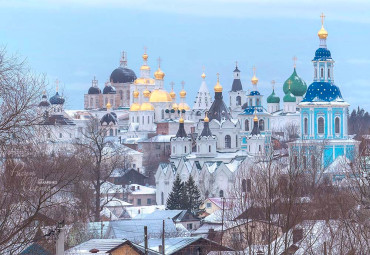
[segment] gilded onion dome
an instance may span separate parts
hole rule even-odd
[[[222,92],[223,91],[223,87],[221,85],[219,81],[219,75],[217,72],[217,82],[215,86],[214,87],[214,91],[217,92]]]
[[[165,74],[160,68],[159,66],[157,70],[154,74],[155,78],[155,79],[159,80],[163,80],[165,75]]]
[[[258,83],[258,79],[255,74],[254,74],[251,80],[252,84],[255,85]]]
[[[146,88],[143,92],[143,94],[145,98],[149,98],[151,94],[151,92]]]
[[[142,103],[142,104],[140,108],[141,111],[152,111],[154,110],[154,106],[150,103],[149,102],[146,102]]]
[[[170,95],[167,91],[160,89],[154,89],[150,95],[150,102],[172,102],[172,99]]]
[[[135,88],[135,91],[133,93],[134,101],[131,105],[130,107],[130,111],[139,111],[140,109],[140,104],[137,102],[136,101],[139,96],[139,90],[138,92]]]
[[[142,56],[143,60],[146,61],[147,61],[148,57],[148,54],[145,52]]]
[[[186,92],[184,89],[182,89],[179,94],[180,94],[181,99],[182,98],[185,98],[187,93]]]
[[[190,110],[190,108],[187,103],[183,102],[185,103],[179,103],[178,108],[180,110],[186,110],[186,111]]]
[[[173,103],[172,105],[172,109],[177,110],[179,109],[179,107],[177,103]]]
[[[172,99],[176,98],[176,93],[172,90],[170,93],[170,95]]]
[[[206,74],[203,72],[201,76],[202,79],[205,79],[206,78]]]

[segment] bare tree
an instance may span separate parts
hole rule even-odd
[[[81,164],[84,168],[85,177],[83,178],[93,187],[94,195],[93,209],[94,221],[100,221],[100,213],[106,203],[110,201],[107,198],[103,204],[101,200],[101,186],[108,181],[108,179],[114,170],[119,169],[125,169],[130,161],[130,157],[127,155],[126,148],[108,136],[110,127],[108,126],[101,125],[97,118],[93,118],[88,122],[84,131],[82,139],[76,142],[76,154],[77,152]]]

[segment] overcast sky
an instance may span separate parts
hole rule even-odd
[[[127,51],[129,68],[133,69],[138,77],[144,45],[148,48],[149,62],[153,73],[158,65],[156,59],[160,56],[162,60],[161,68],[165,73],[165,87],[170,88],[169,83],[174,80],[177,93],[181,88],[180,84],[183,79],[188,93],[187,102],[192,106],[195,95],[201,83],[202,66],[205,66],[208,87],[212,93],[216,80],[216,73],[220,72],[220,80],[225,92],[230,90],[235,61],[238,61],[244,90],[251,89],[252,66],[256,65],[259,90],[267,97],[271,92],[271,80],[276,80],[276,93],[283,97],[282,84],[293,71],[293,56],[298,56],[297,71],[308,85],[312,82],[313,70],[311,61],[319,44],[317,32],[320,28],[320,15],[322,11],[326,14],[325,26],[329,34],[327,43],[335,62],[335,82],[339,87],[345,100],[351,104],[351,108],[360,106],[370,111],[370,1],[360,0],[343,1],[285,0],[281,1],[263,0],[224,0],[212,1],[191,0],[187,1],[119,0],[90,1],[76,0],[54,0],[4,1],[0,0],[0,40],[10,53],[16,53],[25,58],[36,73],[46,73],[49,81],[49,95],[55,93],[54,82],[57,77],[61,82],[62,90],[67,99],[66,107],[70,109],[83,109],[83,95],[91,85],[92,78],[96,75],[101,89],[113,70],[118,67],[121,51]]]

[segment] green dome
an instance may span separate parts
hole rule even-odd
[[[288,81],[290,80],[291,82],[290,89],[291,93],[295,96],[302,96],[306,93],[307,89],[307,86],[304,80],[299,77],[296,72],[296,71],[295,67],[294,70],[291,76],[284,82],[283,89],[284,93],[287,94],[289,89],[289,85]]]
[[[280,98],[275,94],[274,89],[272,93],[269,97],[268,95],[267,102],[268,103],[280,103]]]
[[[296,98],[288,89],[288,93],[286,94],[285,95],[283,99],[284,102],[296,102]]]

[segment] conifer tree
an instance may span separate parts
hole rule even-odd
[[[200,192],[197,186],[194,181],[193,177],[190,174],[189,177],[186,183],[185,182],[185,187],[186,195],[184,200],[186,201],[186,209],[187,209],[196,214],[199,210],[199,206],[200,206],[202,202],[200,197]]]
[[[172,190],[167,200],[167,208],[165,208],[169,210],[184,209],[185,203],[184,204],[185,192],[185,185],[181,180],[178,174],[173,184]]]

